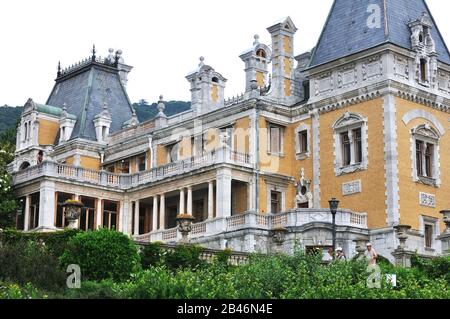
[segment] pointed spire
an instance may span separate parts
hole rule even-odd
[[[61,75],[61,70],[62,72],[61,68],[61,64],[59,60],[58,64],[57,73],[57,77],[60,77]]]

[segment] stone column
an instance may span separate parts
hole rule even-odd
[[[180,191],[179,209],[179,214],[185,214],[185,193],[184,188],[181,188]]]
[[[46,180],[41,182],[40,189],[40,194],[39,217],[39,228],[46,229],[55,229],[54,225],[55,207],[55,182]]]
[[[103,200],[99,198],[97,199],[96,214],[96,228],[98,229],[102,227],[102,212]]]
[[[140,205],[140,201],[138,200],[135,201],[134,218],[134,228],[133,235],[139,235],[139,219]]]
[[[216,186],[216,217],[231,217],[231,184],[232,178],[231,173],[231,169],[227,168],[222,168],[217,171]]]
[[[28,231],[29,230],[30,218],[30,210],[31,196],[29,195],[27,195],[25,200],[24,219],[24,231]]]
[[[160,197],[160,230],[164,230],[165,228],[165,194],[161,194]]]
[[[121,210],[121,221],[122,219],[121,226],[122,232],[123,232],[128,235],[132,235],[132,218],[131,218],[133,213],[132,210],[132,202],[130,201],[128,195],[124,196],[123,206],[123,210]]]
[[[192,190],[192,186],[190,186],[188,187],[187,200],[187,213],[188,215],[192,215],[193,211],[192,212],[193,203]]]
[[[156,231],[158,228],[158,195],[156,195],[153,197],[153,201],[152,218],[152,231]]]
[[[76,222],[75,223],[75,229],[79,229],[80,228],[80,224],[81,214],[80,216]],[[80,196],[79,194],[75,194],[74,196],[74,200],[79,201],[80,201]]]
[[[212,220],[214,217],[214,188],[213,181],[209,181],[208,186],[208,220]]]

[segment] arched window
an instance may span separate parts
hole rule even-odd
[[[24,170],[30,167],[30,163],[28,162],[24,162],[20,165],[19,170]]]
[[[367,121],[361,115],[347,112],[342,117],[338,119],[333,126],[334,134],[335,162],[335,172],[337,176],[350,173],[361,170],[367,169],[368,163],[367,138]]]
[[[265,51],[262,49],[258,49],[256,53],[257,56],[259,57],[266,58],[266,56],[267,56]]]
[[[213,77],[212,80],[212,82],[217,83],[219,83],[219,79],[217,77]]]
[[[412,131],[412,137],[414,153],[413,164],[413,174],[415,181],[421,182],[428,185],[437,185],[440,177],[438,160],[439,156],[439,142],[440,136],[437,130],[427,124],[416,127]]]

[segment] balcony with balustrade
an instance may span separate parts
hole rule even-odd
[[[201,240],[209,237],[215,238],[226,233],[238,233],[245,230],[252,230],[265,231],[267,234],[275,229],[284,228],[293,230],[310,224],[319,223],[332,225],[332,217],[328,209],[295,209],[284,213],[278,214],[258,214],[254,212],[248,212],[229,217],[209,219],[200,223],[193,224],[189,236],[190,242],[201,242]],[[135,235],[134,238],[137,242],[145,243],[152,242],[175,243],[181,240],[181,234],[177,227],[166,230],[159,230],[141,235]],[[349,210],[339,210],[336,215],[336,225],[358,229],[363,231],[368,229],[367,220],[367,214],[353,212]]]
[[[170,177],[178,176],[201,169],[208,169],[220,165],[227,164],[250,169],[253,167],[251,155],[237,152],[224,147],[204,154],[157,167],[146,171],[132,174],[117,174],[104,171],[98,171],[75,166],[71,166],[51,161],[45,161],[39,165],[27,168],[23,170],[13,173],[13,184],[15,188],[23,184],[44,177],[49,177],[59,179],[62,181],[70,181],[84,183],[96,186],[108,187],[120,190],[128,190],[140,186],[163,180]]]

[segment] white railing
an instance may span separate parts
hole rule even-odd
[[[302,226],[312,223],[324,223],[331,224],[332,220],[330,212],[325,209],[298,209],[275,215],[269,214],[257,214],[253,212],[249,212],[225,218],[217,218],[198,223],[193,225],[188,237],[192,239],[211,236],[216,236],[227,232],[231,232],[249,229],[257,229],[269,231],[282,227],[289,229],[290,228]],[[367,229],[367,214],[363,213],[357,213],[347,210],[339,210],[336,215],[336,224],[339,226],[348,226],[363,229]],[[144,242],[161,241],[167,243],[179,240],[181,236],[177,230],[179,228],[174,228],[169,230],[161,230],[138,236],[134,236],[134,239],[140,242]]]
[[[122,189],[127,189],[149,183],[161,180],[172,176],[179,175],[203,168],[209,167],[216,164],[230,164],[248,167],[252,166],[250,155],[233,151],[227,148],[221,148],[204,154],[154,168],[146,171],[133,174],[116,174],[103,171],[97,171],[58,163],[50,161],[46,161],[39,165],[31,167],[19,172],[13,173],[13,184],[15,185],[44,176],[68,179],[80,182],[85,182],[102,186],[116,187]]]

